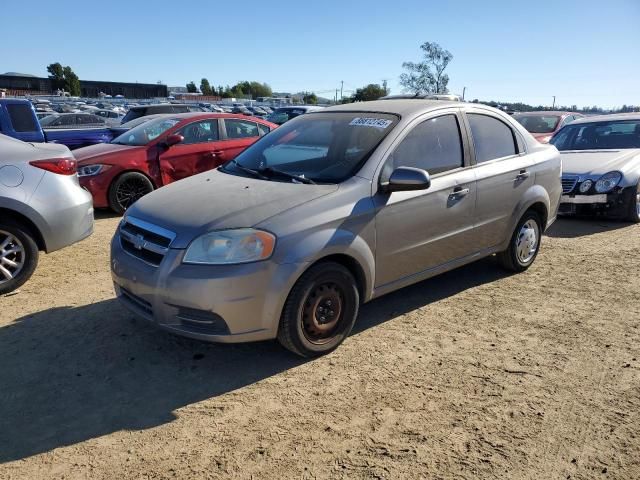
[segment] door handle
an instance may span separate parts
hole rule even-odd
[[[519,173],[515,178],[515,181],[521,181],[526,179],[529,178],[530,174],[526,169],[522,169]]]
[[[456,186],[450,196],[451,197],[453,197],[458,198],[463,197],[470,193],[470,189],[468,188],[463,188],[459,186]]]

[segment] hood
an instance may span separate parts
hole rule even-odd
[[[146,147],[121,145],[109,143],[102,143],[80,148],[73,151],[74,155],[80,165],[84,165],[95,162],[96,159],[101,157],[108,156],[115,154],[128,154],[139,150]]]
[[[632,164],[640,161],[640,149],[623,149],[621,150],[596,150],[574,151],[561,151],[561,155],[564,173],[579,175],[589,175],[598,176],[611,171],[619,171],[624,173]]]
[[[309,201],[334,192],[338,189],[338,185],[312,185],[260,180],[227,174],[216,170],[212,170],[174,183],[150,193],[139,200],[127,211],[127,216],[132,216],[172,231],[178,234],[171,247],[178,248],[186,248],[195,237],[212,230],[252,227],[266,219]]]

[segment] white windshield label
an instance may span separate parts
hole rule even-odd
[[[363,126],[374,127],[378,128],[385,129],[394,122],[392,120],[376,118],[356,117],[348,124],[354,126]]]

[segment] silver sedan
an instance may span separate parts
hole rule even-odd
[[[83,239],[93,232],[93,211],[91,195],[80,187],[76,172],[76,161],[67,146],[52,144],[36,144],[26,143],[0,134],[0,294],[11,292],[28,280],[37,266],[39,251],[52,252]]]

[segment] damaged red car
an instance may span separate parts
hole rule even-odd
[[[91,193],[96,208],[109,208],[118,213],[122,213],[139,198],[164,185],[215,168],[232,159],[254,142],[278,126],[261,119],[242,115],[207,113],[185,113],[181,114],[168,114],[146,122],[120,135],[109,143],[95,145],[75,150],[74,155],[78,161],[79,183]]]

